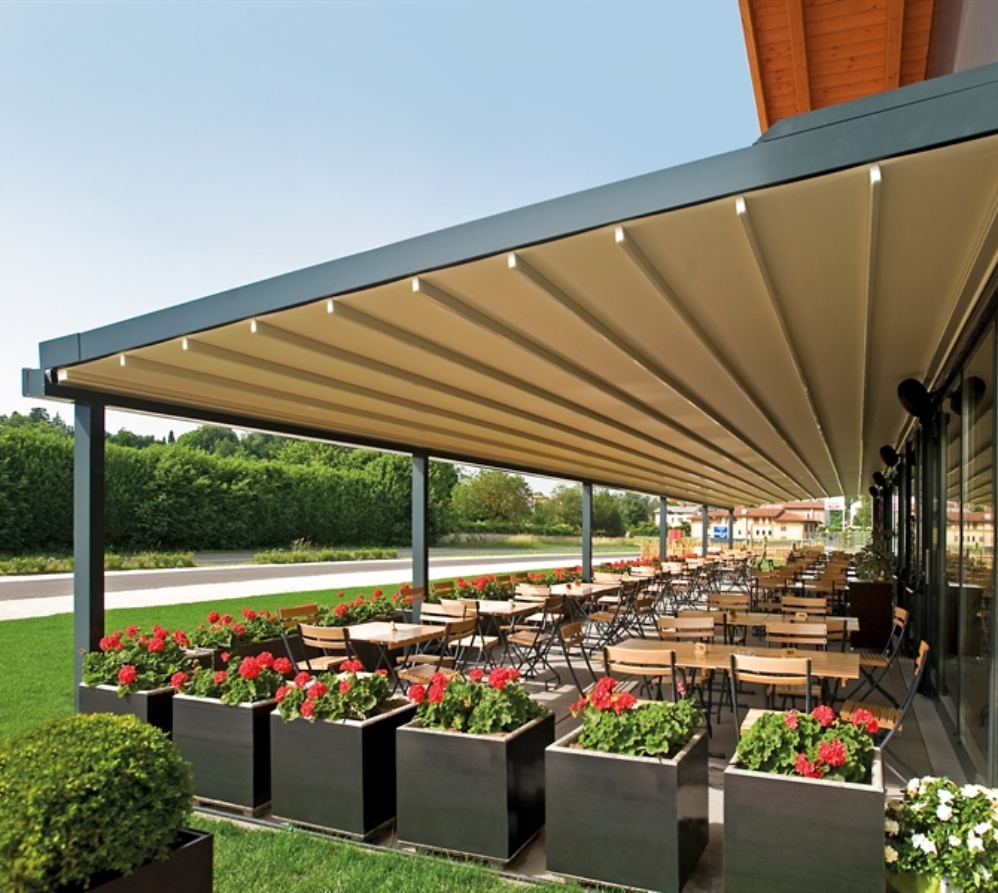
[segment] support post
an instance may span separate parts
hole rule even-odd
[[[412,569],[412,586],[429,588],[429,549],[428,538],[429,516],[429,456],[424,453],[414,453],[412,459],[412,555],[411,559]],[[413,604],[413,621],[419,623],[421,603],[417,602]]]
[[[668,499],[662,495],[659,499],[659,511],[660,515],[659,532],[659,562],[666,562],[668,554]]]
[[[74,409],[74,596],[75,704],[79,709],[79,684],[82,680],[83,657],[86,652],[96,650],[104,634],[105,612],[104,549],[105,532],[104,519],[105,495],[105,407],[101,404],[76,403]]]
[[[582,569],[583,581],[592,582],[592,519],[593,497],[593,486],[591,482],[583,482],[582,487]]]
[[[734,545],[734,528],[735,518],[734,509],[730,507],[728,514],[728,547],[729,551],[733,551]]]
[[[702,557],[706,557],[708,553],[709,535],[709,514],[707,505],[703,505],[702,507],[702,550],[701,548]]]

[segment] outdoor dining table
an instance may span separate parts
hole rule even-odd
[[[551,594],[555,596],[566,596],[566,610],[571,620],[585,620],[585,613],[582,604],[594,597],[605,596],[606,593],[619,591],[621,583],[613,582],[595,583],[573,584],[570,589],[568,584],[556,584],[551,587]]]
[[[396,623],[380,621],[373,621],[347,627],[354,652],[367,670],[372,671],[379,668],[387,669],[393,681],[393,688],[399,684],[390,652],[408,649],[417,645],[444,638],[446,631],[446,626],[409,623]]]

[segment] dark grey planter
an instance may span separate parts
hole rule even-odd
[[[871,785],[863,785],[754,772],[736,768],[733,759],[724,772],[724,893],[816,893],[883,893],[885,882],[884,852],[885,838],[884,820],[885,788],[880,749],[875,752]]]
[[[708,842],[708,737],[705,730],[699,731],[673,759],[625,756],[569,747],[579,737],[578,729],[546,749],[546,853],[548,870],[580,879],[635,888],[680,893]]]
[[[883,648],[891,633],[893,621],[894,584],[890,582],[871,582],[853,581],[848,585],[847,596],[850,615],[859,618],[859,629],[850,635],[852,649],[879,651]]]
[[[403,703],[391,711],[364,721],[347,720],[310,722],[300,719],[285,723],[276,709],[270,716],[271,740],[271,812],[274,817],[364,838],[394,818],[396,813],[396,729],[414,718],[415,704]]]
[[[174,691],[171,687],[149,691],[142,691],[118,697],[116,685],[104,685],[90,686],[82,683],[79,687],[79,713],[86,714],[106,712],[121,715],[135,715],[145,722],[170,734],[172,729],[172,706]]]
[[[174,740],[182,756],[192,764],[196,796],[203,799],[256,811],[271,800],[270,766],[270,734],[269,715],[277,701],[270,699],[250,704],[228,706],[217,699],[178,695],[174,699]]]
[[[544,749],[554,741],[554,717],[550,713],[504,736],[480,736],[426,729],[416,721],[397,730],[397,835],[400,841],[430,848],[473,855],[506,863],[544,826]]]
[[[284,639],[280,637],[266,639],[256,642],[242,644],[230,649],[230,656],[256,656],[263,652],[270,652],[274,657],[289,656],[293,661],[301,659],[302,647],[299,633],[294,633],[288,636],[288,644],[291,648],[292,654],[288,655],[288,648],[285,644]],[[223,670],[224,666],[219,659],[218,668]],[[219,649],[220,652],[227,649]]]
[[[176,846],[168,861],[147,863],[128,876],[115,875],[94,878],[86,888],[74,887],[63,887],[56,893],[178,893],[213,893],[213,835],[189,829],[181,831]]]

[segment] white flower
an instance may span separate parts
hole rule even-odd
[[[959,836],[951,835],[948,839],[950,846],[955,848],[962,846],[963,841]]]
[[[972,853],[976,851],[984,852],[984,848],[983,841],[972,832],[969,832],[967,839],[967,845],[968,851]]]
[[[889,819],[885,821],[885,829],[888,834],[894,835],[898,834],[900,830],[900,826],[898,822],[893,820]]]
[[[937,808],[936,813],[938,820],[945,822],[949,821],[953,815],[953,811],[951,807],[944,803],[942,803]]]
[[[907,786],[907,790],[910,794],[914,795],[918,793],[920,789],[920,780],[916,778],[909,779]]]
[[[937,793],[938,800],[943,804],[950,803],[954,799],[954,795],[949,791],[945,789],[940,789]]]
[[[978,785],[970,784],[966,784],[961,787],[961,794],[965,797],[970,798],[974,797],[986,789]]]
[[[899,855],[895,849],[889,845],[885,847],[885,860],[887,864],[893,864],[899,859]]]
[[[912,836],[912,845],[916,848],[920,849],[924,854],[934,854],[937,852],[935,843],[923,834],[917,833]]]
[[[976,834],[982,836],[986,834],[993,829],[992,828],[991,824],[987,822],[982,822],[975,826],[974,830]]]

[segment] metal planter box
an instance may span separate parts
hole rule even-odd
[[[543,827],[545,814],[544,771],[545,748],[554,741],[554,715],[547,714],[506,735],[484,736],[424,729],[417,721],[398,729],[396,744],[397,766],[397,835],[400,842],[507,862]]]
[[[216,699],[177,695],[174,699],[174,740],[184,758],[192,764],[195,782],[195,795],[202,799],[256,811],[271,800],[270,766],[270,736],[269,715],[277,701],[270,699],[250,704],[229,706]]]
[[[883,893],[885,885],[884,849],[885,841],[884,817],[885,791],[881,751],[876,749],[870,786],[754,772],[736,768],[733,759],[724,772],[724,893],[835,893]]]
[[[116,685],[101,685],[93,686],[82,684],[79,687],[79,713],[86,714],[106,712],[121,715],[134,715],[143,721],[170,734],[172,729],[172,706],[174,690],[170,687],[148,691],[142,691],[118,697]]]
[[[416,706],[404,703],[391,711],[364,721],[347,720],[310,722],[300,719],[285,723],[276,709],[270,715],[272,813],[274,817],[364,838],[394,818],[396,813],[396,729],[413,718]]]
[[[86,893],[178,893],[213,893],[213,835],[189,829],[180,832],[178,843],[169,859],[163,862],[149,862],[128,876],[116,875],[104,878],[94,878],[86,889]],[[78,888],[64,888],[57,893],[84,893]]]
[[[635,888],[680,893],[707,844],[709,832],[708,797],[708,738],[705,730],[699,731],[673,759],[625,756],[569,747],[581,733],[578,729],[546,749],[546,849],[548,870],[580,879]]]

